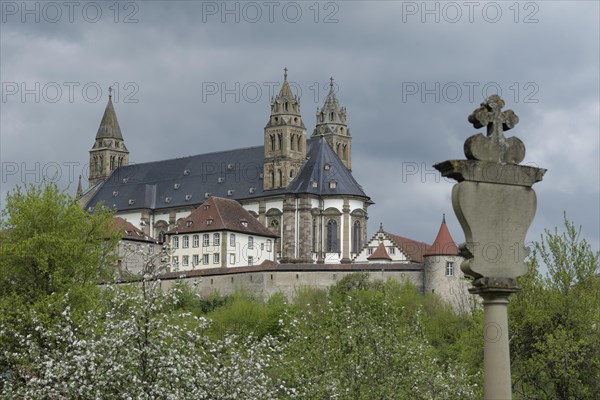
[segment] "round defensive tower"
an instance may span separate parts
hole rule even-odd
[[[469,299],[470,295],[467,289],[467,283],[461,270],[460,265],[464,258],[459,255],[458,249],[448,229],[444,215],[440,228],[434,242],[429,249],[424,255],[424,293],[436,293],[443,299],[451,303],[455,310],[459,310],[463,309],[470,304]]]

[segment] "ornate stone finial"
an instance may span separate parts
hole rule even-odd
[[[380,226],[379,231],[381,232],[385,231],[383,229],[383,224],[384,223],[380,222]]]
[[[332,77],[330,77],[330,90],[333,90],[334,85],[333,81],[334,83],[334,78]]]
[[[113,99],[112,98],[112,86],[109,86],[109,90],[108,88],[109,94],[109,100]]]
[[[443,213],[443,219],[442,224],[446,224],[445,215],[445,213]]]
[[[477,109],[468,117],[468,121],[477,129],[487,126],[487,136],[479,134],[470,137],[465,141],[464,149],[467,159],[496,162],[504,164],[518,164],[524,159],[525,153],[525,147],[522,141],[516,137],[505,138],[503,132],[512,129],[520,120],[512,110],[501,111],[506,103],[497,95],[492,95],[485,100],[478,109]]]
[[[284,69],[284,82],[287,82],[287,74],[288,70],[286,66]]]

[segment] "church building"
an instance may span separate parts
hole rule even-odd
[[[346,109],[340,106],[331,80],[330,89],[322,108],[318,110],[316,127],[309,138],[301,114],[300,101],[292,92],[288,82],[286,69],[281,89],[271,102],[270,113],[264,129],[264,140],[260,146],[197,155],[188,157],[128,165],[128,151],[125,145],[112,100],[110,96],[90,154],[89,190],[79,193],[82,204],[90,211],[99,204],[116,210],[118,215],[159,240],[208,198],[214,196],[236,200],[274,234],[279,237],[275,245],[277,260],[282,263],[349,263],[362,248],[366,240],[368,211],[372,201],[353,177],[351,171],[351,148],[352,138],[346,122]]]
[[[462,259],[443,219],[435,244],[430,245],[384,231],[383,227],[367,241],[368,209],[373,203],[352,175],[352,137],[348,126],[346,109],[339,104],[332,80],[324,104],[317,111],[315,128],[309,136],[301,114],[300,99],[291,92],[286,69],[281,89],[271,102],[262,144],[256,146],[138,164],[128,165],[129,155],[110,95],[90,153],[89,188],[84,191],[80,182],[77,195],[81,206],[91,212],[97,207],[107,207],[115,210],[118,217],[160,243],[169,243],[174,252],[171,257],[172,273],[163,276],[163,283],[185,277],[203,294],[218,293],[231,294],[240,284],[265,297],[279,291],[293,297],[298,286],[328,287],[349,273],[368,271],[372,278],[411,281],[420,291],[438,293],[457,309],[468,309],[469,299],[466,282],[459,266]]]

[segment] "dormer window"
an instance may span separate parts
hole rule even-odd
[[[185,200],[187,201],[191,200],[192,196],[192,195],[189,194],[185,196]]]
[[[130,205],[134,205],[135,204],[135,200],[134,199],[130,199],[128,203]]]
[[[227,169],[229,170],[233,170],[235,166],[235,165],[231,163],[227,165]]]
[[[324,169],[325,171],[329,171],[331,169],[331,165],[327,163],[327,164],[324,165]]]
[[[114,196],[112,197],[116,197],[118,195],[118,191],[113,191],[112,195]]]
[[[248,221],[244,219],[239,222],[243,225],[241,226],[247,227],[248,225]]]
[[[179,183],[175,183],[174,185],[174,189],[177,190],[180,188],[180,184]]]
[[[250,189],[249,187],[249,192],[250,194],[254,194],[256,190],[256,188],[252,187]]]
[[[203,205],[203,209],[206,210],[210,209],[209,208],[209,206],[210,205],[207,204]]]
[[[165,203],[170,203],[172,199],[171,197],[165,197]]]
[[[232,196],[234,194],[234,190],[228,190],[227,193],[228,196]]]
[[[312,180],[311,182],[311,186],[314,188],[317,188],[318,186],[318,182],[316,180]]]
[[[335,181],[330,181],[329,184],[329,188],[331,189],[335,189],[337,186],[337,182]]]
[[[225,179],[224,177],[218,177],[218,183],[224,183]]]
[[[193,223],[193,221],[187,221],[186,224],[187,227],[191,227]]]
[[[213,219],[212,218],[208,218],[206,221],[206,225],[211,225],[213,223]]]
[[[122,183],[125,184],[127,183],[129,178],[123,178]]]
[[[211,195],[211,193],[209,192],[205,192],[204,198],[205,197],[207,200]]]
[[[186,176],[190,174],[190,170],[186,169],[186,171],[185,169],[183,173],[184,175],[185,176]]]

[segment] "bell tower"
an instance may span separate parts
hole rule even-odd
[[[317,110],[316,118],[317,124],[312,136],[318,136],[322,135],[345,165],[347,169],[351,170],[351,144],[352,140],[346,122],[346,111],[345,107],[340,107],[339,103],[336,97],[334,89],[333,78],[330,78],[330,89],[322,108]]]
[[[128,165],[128,158],[129,152],[126,148],[117,118],[112,101],[112,88],[109,88],[109,99],[97,133],[93,147],[90,151],[89,174],[88,178],[90,187],[106,179],[112,171],[119,167]]]
[[[284,81],[279,93],[271,102],[271,113],[267,124],[264,129],[264,150],[263,185],[265,190],[284,188],[294,179],[306,159],[306,129],[301,117],[299,98],[292,93],[287,78],[287,68],[284,68]]]

